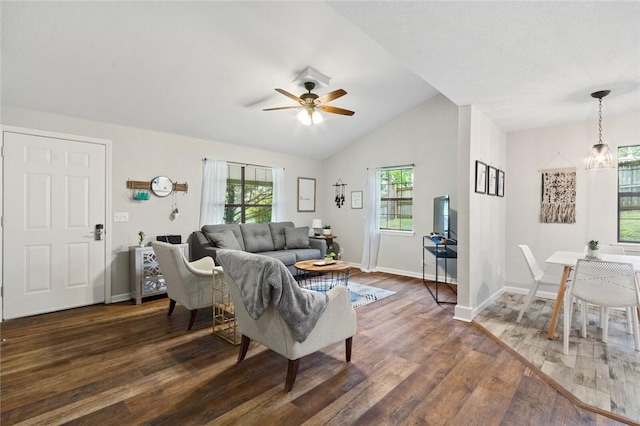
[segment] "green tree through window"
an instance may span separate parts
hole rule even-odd
[[[640,145],[618,147],[618,242],[640,242]]]
[[[225,201],[224,223],[266,223],[271,221],[273,188],[272,170],[267,168],[229,164],[227,175],[227,190]]]
[[[413,231],[413,167],[404,167],[402,168],[393,168],[381,170],[381,189],[380,212],[380,229],[392,230]]]

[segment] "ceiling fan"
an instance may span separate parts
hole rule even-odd
[[[325,105],[326,103],[348,94],[344,89],[339,89],[320,96],[311,92],[315,87],[315,82],[305,82],[304,87],[309,92],[303,94],[298,97],[282,89],[276,88],[276,91],[292,99],[301,105],[297,106],[292,106],[271,108],[263,109],[263,111],[269,111],[289,109],[302,109],[298,114],[298,120],[307,125],[316,124],[322,122],[322,117],[318,112],[318,110],[330,113],[351,116],[356,112],[341,108]]]

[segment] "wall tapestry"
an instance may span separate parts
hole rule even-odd
[[[541,170],[542,176],[542,195],[540,217],[541,223],[575,223],[576,174],[576,167],[568,167],[566,168],[561,168]]]

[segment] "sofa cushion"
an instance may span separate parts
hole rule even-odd
[[[295,225],[291,222],[270,222],[268,224],[271,234],[274,245],[275,250],[283,250],[285,247],[285,239],[284,228],[288,227],[293,228]]]
[[[239,243],[232,231],[228,229],[215,232],[210,232],[206,234],[207,237],[213,246],[223,249],[237,250],[241,250]]]
[[[273,251],[261,252],[258,254],[262,255],[280,260],[284,264],[288,266],[292,265],[298,260],[294,252],[290,252],[286,250],[279,250],[277,251]]]
[[[285,241],[285,245],[286,249],[302,249],[310,247],[308,234],[309,228],[307,227],[299,227],[295,228],[284,228]]]
[[[309,249],[295,249],[291,251],[294,253],[296,258],[296,262],[301,261],[317,259],[321,258],[320,250],[308,248]]]
[[[245,251],[255,253],[267,251],[273,251],[275,248],[269,227],[267,223],[259,223],[257,224],[241,224],[240,228],[244,242]]]
[[[208,233],[213,233],[225,230],[230,230],[236,238],[241,250],[245,250],[242,233],[240,229],[239,224],[218,224],[214,225],[205,225],[200,229],[205,235]]]

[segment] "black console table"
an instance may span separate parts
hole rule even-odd
[[[423,267],[423,282],[436,302],[436,303],[451,304],[456,304],[458,301],[448,301],[439,299],[439,285],[444,284],[455,294],[457,295],[457,290],[452,287],[450,280],[448,282],[448,263],[449,259],[457,259],[457,252],[449,247],[457,245],[457,241],[450,239],[446,240],[438,236],[423,236],[423,257],[422,261]],[[436,260],[435,285],[435,294],[431,289],[427,283],[425,277],[425,253],[428,252],[435,256]],[[444,259],[444,268],[445,274],[443,282],[439,281],[438,263],[438,259]]]

